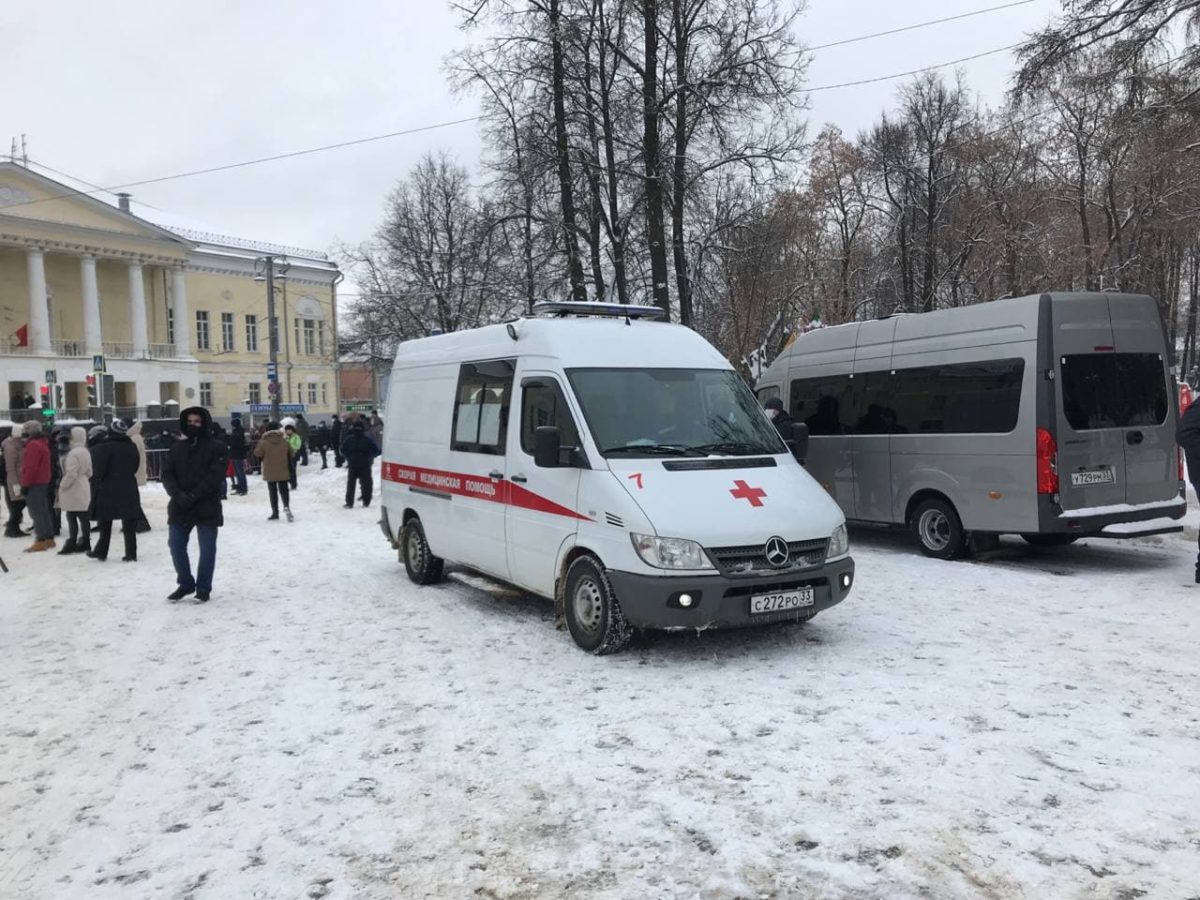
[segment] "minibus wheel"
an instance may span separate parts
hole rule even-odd
[[[611,582],[602,564],[594,556],[584,555],[574,560],[568,568],[565,581],[565,617],[571,636],[581,649],[599,655],[618,652],[629,643],[633,630],[625,619]]]
[[[911,522],[915,537],[922,552],[931,557],[946,560],[957,558],[963,555],[967,547],[967,537],[957,513],[952,504],[948,501],[939,497],[932,497],[920,503],[914,511]]]
[[[406,522],[401,532],[400,553],[408,575],[413,582],[423,585],[431,584],[441,579],[444,567],[444,561],[433,554],[427,542],[420,520],[414,516]]]

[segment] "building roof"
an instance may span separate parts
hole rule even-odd
[[[26,166],[6,161],[0,167],[15,167],[40,180],[54,183],[66,190],[63,195],[125,215],[144,225],[191,246],[196,252],[243,259],[252,259],[268,254],[287,257],[289,263],[296,266],[336,271],[338,266],[326,253],[316,250],[229,235],[218,227],[149,205],[130,197],[130,212],[121,211],[116,195],[74,178],[40,166],[31,160]]]

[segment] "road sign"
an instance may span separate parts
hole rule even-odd
[[[375,404],[372,402],[353,402],[344,404],[345,411],[350,412],[368,412],[375,408]]]
[[[278,392],[279,387],[277,382],[271,380],[267,386],[268,393],[273,395]]]
[[[279,408],[280,414],[300,414],[305,412],[306,408],[304,404],[294,403],[280,403]],[[270,414],[272,407],[270,403],[259,403],[257,404],[249,404],[249,412],[252,414]]]
[[[56,375],[56,370],[52,369],[46,369],[45,372],[45,382],[50,384],[54,384],[57,380]]]
[[[270,381],[277,381],[277,365],[274,363],[267,363],[267,376]]]
[[[97,355],[93,355],[93,370],[98,373],[102,373],[106,371],[105,358],[102,354]]]

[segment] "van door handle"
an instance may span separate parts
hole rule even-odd
[[[1144,434],[1140,431],[1131,431],[1126,434],[1126,440],[1129,445],[1137,445],[1142,443],[1144,439]]]
[[[511,476],[511,481],[519,483],[527,483],[527,477],[522,474],[519,474]]]
[[[497,471],[493,471],[489,473],[490,480],[491,479],[494,481],[504,480],[504,473]]]

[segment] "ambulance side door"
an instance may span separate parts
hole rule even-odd
[[[518,371],[519,390],[513,405],[513,426],[509,430],[509,491],[506,525],[510,578],[514,583],[548,597],[553,597],[557,554],[564,541],[577,532],[581,517],[576,510],[582,470],[576,464],[547,468],[537,467],[534,458],[534,434],[537,427],[552,426],[560,430],[563,461],[583,454],[571,454],[568,448],[582,448],[576,419],[570,407],[559,376],[548,371]]]

